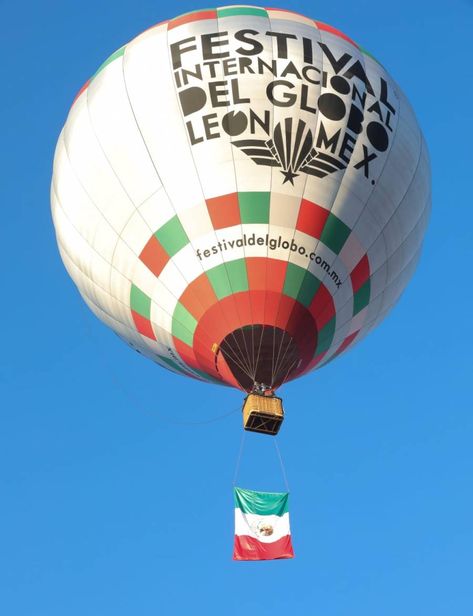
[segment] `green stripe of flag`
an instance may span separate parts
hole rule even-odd
[[[240,509],[244,513],[263,515],[274,515],[281,516],[288,512],[288,501],[289,493],[283,493],[257,492],[235,487],[234,490],[234,497],[235,507]]]
[[[371,53],[365,49],[359,46],[359,50],[364,54],[368,56],[376,62],[381,65],[381,62]]]
[[[261,8],[248,6],[235,6],[231,7],[225,7],[217,9],[219,18],[232,16],[245,15],[249,15],[265,17],[268,15],[266,10]]]
[[[126,44],[119,49],[117,50],[106,59],[100,66],[92,77],[91,80],[93,80],[106,66],[119,57],[123,56],[125,52],[125,50]]]

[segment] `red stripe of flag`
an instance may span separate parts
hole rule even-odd
[[[319,30],[323,30],[340,37],[350,43],[358,49],[359,46],[350,38],[342,32],[339,30],[329,25],[319,21],[315,21],[316,26]]]
[[[176,18],[169,22],[168,29],[169,30],[184,24],[189,23],[196,21],[208,19],[217,19],[217,14],[216,10],[211,10],[207,11],[203,11],[186,14]]]
[[[294,553],[290,534],[285,536],[276,541],[269,543],[264,543],[255,538],[244,535],[235,535],[233,560],[266,560],[294,558]]]
[[[81,88],[74,98],[73,103],[74,104],[79,97],[86,89],[90,83],[90,79],[85,82],[85,83]]]

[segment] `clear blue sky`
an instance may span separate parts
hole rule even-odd
[[[231,559],[233,534],[232,481],[241,435],[239,412],[205,426],[177,425],[167,419],[190,422],[197,418],[210,419],[239,407],[242,398],[237,392],[194,382],[161,370],[131,351],[89,313],[64,270],[56,248],[49,207],[49,186],[54,145],[75,93],[111,52],[155,22],[200,7],[196,2],[178,2],[168,9],[155,0],[10,1],[2,1],[1,185],[3,271],[0,460],[0,613],[10,616],[109,616],[275,614],[338,616],[471,616],[473,612],[473,457],[471,283],[473,220],[471,185],[473,94],[471,75],[472,1],[400,1],[273,2],[339,27],[380,59],[410,98],[430,147],[433,172],[433,213],[420,266],[402,300],[384,324],[354,350],[322,370],[284,388],[288,417],[279,439],[289,478],[295,560],[264,563],[234,563]],[[239,484],[274,491],[284,487],[271,439],[247,436]]]

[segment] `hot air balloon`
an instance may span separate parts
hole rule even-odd
[[[236,387],[250,394],[245,403],[244,422],[249,429],[276,433],[283,418],[281,399],[274,395],[280,385],[319,368],[356,344],[384,319],[403,291],[416,267],[429,214],[431,196],[428,151],[413,111],[399,87],[371,54],[334,27],[290,11],[249,6],[233,6],[193,12],[155,25],[112,54],[82,88],[73,103],[56,148],[51,193],[53,218],[62,261],[90,309],[128,344],[166,369],[204,381]]]

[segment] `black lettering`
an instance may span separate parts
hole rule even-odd
[[[187,129],[189,136],[191,144],[192,145],[194,145],[198,143],[203,142],[203,137],[196,137],[194,131],[193,126],[191,121],[187,121],[186,124]]]
[[[317,85],[320,84],[320,70],[314,66],[309,65],[302,68],[302,75],[304,79],[310,83]],[[309,75],[309,71],[313,71],[319,75],[317,75],[311,78]],[[314,78],[317,76],[317,79]]]
[[[352,95],[352,99],[355,103],[357,99],[358,99],[361,104],[362,109],[366,108],[365,107],[366,100],[367,94],[365,90],[361,94],[354,83],[353,88]]]
[[[277,65],[276,60],[272,60],[271,64],[269,64],[264,61],[261,58],[257,58],[258,68],[258,74],[264,74],[264,69],[266,69],[274,76],[278,75],[277,74]]]
[[[353,152],[353,147],[357,141],[347,132],[345,134],[340,147],[339,157],[347,163],[349,163],[351,155]],[[346,152],[351,153],[347,156]]]
[[[270,102],[277,106],[284,107],[289,107],[295,104],[297,98],[296,94],[292,94],[284,91],[282,98],[285,100],[277,100],[275,97],[274,90],[280,86],[284,86],[290,89],[292,89],[296,86],[290,82],[281,80],[277,80],[268,84],[266,91],[267,97]]]
[[[252,62],[251,58],[239,58],[239,69],[241,74],[245,74],[245,72],[247,72],[251,74],[255,74],[255,72],[253,68],[252,67]]]
[[[337,61],[326,44],[319,42],[318,44],[322,49],[325,55],[329,61],[336,74],[338,74],[352,58],[351,54],[344,53]]]
[[[287,40],[290,39],[297,39],[297,36],[295,35],[284,33],[280,33],[271,31],[267,31],[265,35],[273,37],[276,39],[277,49],[277,57],[283,59],[288,59]]]
[[[338,144],[339,136],[340,138],[341,128],[337,131],[329,138],[324,125],[322,122],[320,122],[319,131],[317,135],[316,146],[317,148],[321,147],[334,153]]]
[[[367,146],[363,145],[363,154],[364,158],[353,166],[356,169],[360,169],[362,166],[364,169],[364,174],[367,179],[369,176],[369,163],[377,157],[377,153],[373,153],[369,155]]]
[[[308,64],[312,64],[313,62],[313,53],[312,40],[305,37],[303,37],[303,55],[304,63]]]
[[[216,77],[216,66],[220,65],[218,60],[212,60],[214,61],[203,62],[203,65],[209,67],[209,71],[211,79]],[[227,62],[229,60],[227,60],[223,62]]]
[[[202,54],[204,60],[210,60],[214,59],[227,57],[230,55],[229,51],[225,51],[217,52],[213,51],[213,47],[220,47],[223,45],[228,45],[228,40],[219,40],[223,37],[227,36],[229,32],[218,32],[214,33],[208,34],[203,34],[201,38],[202,42]]]
[[[211,131],[217,127],[218,127],[217,114],[214,113],[203,116],[202,119],[204,127],[205,135],[208,140],[220,137],[220,134],[218,131],[214,132]]]
[[[310,107],[308,104],[309,90],[309,86],[306,84],[302,84],[301,89],[301,104],[300,106],[301,110],[316,114],[318,108],[314,107]]]
[[[195,43],[195,37],[190,37],[177,42],[170,45],[170,49],[172,60],[174,70],[181,68],[182,64],[181,58],[183,53],[189,52],[197,49],[197,47],[194,43]],[[186,43],[192,43],[192,44],[186,47],[185,46]]]
[[[265,109],[264,114],[264,118],[262,119],[256,114],[257,113],[250,108],[249,115],[249,121],[251,133],[255,134],[256,123],[269,135],[270,131],[270,111]]]
[[[374,113],[378,115],[380,121],[383,122],[383,117],[381,107],[379,101],[376,101],[366,110],[370,113]]]
[[[207,98],[205,91],[201,88],[196,86],[191,86],[179,92],[179,97],[182,109],[184,116],[186,116],[197,111],[201,110],[205,105]]]
[[[389,103],[388,98],[388,86],[386,81],[382,78],[380,78],[381,84],[380,101],[393,113],[391,114],[395,114],[396,112],[395,108]]]
[[[183,85],[188,85],[189,81],[189,77],[194,77],[199,80],[201,81],[202,79],[202,70],[200,65],[196,65],[194,71],[187,69],[183,68],[181,71],[182,81],[183,79]]]
[[[238,54],[246,56],[251,56],[260,54],[263,50],[263,45],[258,41],[250,37],[249,35],[257,36],[259,32],[251,29],[245,29],[236,32],[234,36],[237,41],[244,43],[251,46],[251,49],[247,49],[240,47],[235,50]]]
[[[344,74],[344,76],[350,79],[353,77],[356,77],[362,81],[365,85],[368,92],[372,95],[374,95],[374,92],[363,67],[361,63],[357,60]]]
[[[212,107],[216,107],[229,106],[230,103],[229,100],[221,100],[221,97],[228,97],[229,92],[227,88],[227,81],[215,81],[209,83],[209,93]]]
[[[248,103],[250,102],[250,98],[241,98],[240,96],[238,79],[232,79],[230,83],[231,83],[231,88],[233,100],[233,103],[236,104]]]
[[[290,61],[286,66],[282,72],[281,71],[280,77],[284,78],[289,74],[294,75],[297,79],[301,80],[301,76],[296,67],[292,61]]]
[[[236,58],[228,58],[222,62],[223,71],[225,76],[230,76],[238,74],[237,66],[237,62]]]

